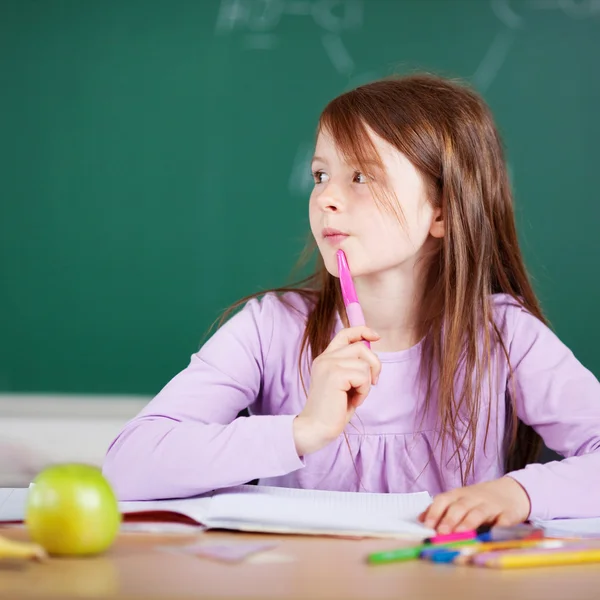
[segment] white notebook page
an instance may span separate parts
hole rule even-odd
[[[22,521],[25,519],[26,505],[28,493],[28,488],[0,488],[0,522],[15,521]]]
[[[185,515],[211,528],[225,528],[255,531],[271,531],[339,533],[376,533],[382,535],[407,534],[421,536],[433,535],[433,531],[422,526],[415,518],[431,503],[431,496],[426,492],[411,494],[388,494],[357,492],[339,492],[246,485],[223,489],[195,498],[150,502],[121,502],[121,509],[124,513],[144,511],[171,510]]]
[[[535,520],[533,524],[543,528],[547,537],[587,537],[600,538],[600,518],[583,518],[581,519],[566,519],[544,520]]]

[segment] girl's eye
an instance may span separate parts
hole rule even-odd
[[[363,174],[363,173],[356,171],[358,172],[355,172],[354,178],[356,182],[361,184],[365,184],[368,182],[369,178],[368,176]]]
[[[326,182],[328,177],[323,171],[313,171],[312,174],[315,184],[320,184]]]
[[[320,184],[328,182],[329,177],[326,173],[320,170],[312,171],[312,176],[315,184]],[[354,173],[353,180],[357,183],[362,184],[366,184],[372,178],[358,171]]]

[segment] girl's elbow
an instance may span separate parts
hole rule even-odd
[[[148,463],[149,452],[144,450],[139,443],[135,443],[135,436],[131,437],[132,432],[125,430],[112,442],[108,449],[103,462],[102,469],[103,474],[111,486],[118,501],[132,501],[152,499],[151,494],[152,479],[151,475],[152,469]]]

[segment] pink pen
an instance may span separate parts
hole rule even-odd
[[[345,253],[341,249],[337,251],[338,270],[340,281],[342,296],[346,311],[349,323],[351,327],[365,325],[365,321],[363,313],[357,297],[356,291],[353,282]],[[370,348],[370,342],[364,339],[364,343]]]
[[[477,538],[477,530],[468,530],[470,531],[459,532],[455,532],[447,534],[439,534],[433,537],[425,539],[426,543],[435,544],[441,544],[455,542]]]

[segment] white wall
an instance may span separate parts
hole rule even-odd
[[[39,395],[0,394],[0,487],[16,487],[27,486],[36,473],[45,466],[59,462],[86,462],[100,466],[109,444],[128,420],[134,416],[151,399],[143,397],[120,396],[94,397]]]

